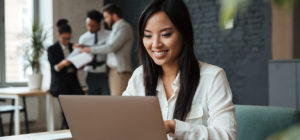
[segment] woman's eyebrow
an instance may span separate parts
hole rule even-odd
[[[146,29],[145,28],[144,32],[152,32],[150,31]]]
[[[166,31],[173,30],[173,28],[172,27],[168,27],[160,30],[161,32]]]
[[[164,28],[159,31],[161,32],[166,31],[170,31],[174,29],[171,27],[166,27],[168,28]],[[144,32],[152,32],[149,30],[145,29]]]

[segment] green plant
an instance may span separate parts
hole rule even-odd
[[[31,67],[33,73],[41,74],[41,66],[40,59],[44,52],[45,48],[43,44],[46,38],[46,34],[43,29],[42,25],[40,25],[38,21],[34,21],[32,28],[31,38],[30,45],[27,46],[25,50],[25,59],[29,62],[25,65],[25,69],[29,67]]]
[[[234,19],[238,13],[240,13],[246,11],[247,8],[251,1],[252,0],[220,0],[221,7],[220,12],[219,22],[220,26],[221,29],[225,29],[225,25],[230,21]]]
[[[220,0],[220,3],[221,7],[219,20],[220,27],[221,29],[225,29],[225,25],[231,20],[233,20],[236,16],[237,14],[245,12],[252,1],[253,0]],[[300,0],[267,0],[274,3],[274,5],[282,9],[291,9],[295,4],[295,3],[300,1]]]
[[[295,2],[296,2],[300,0],[272,0],[274,4],[278,7],[282,9],[292,8]]]
[[[266,139],[267,140],[300,140],[300,124],[297,124],[283,131],[273,134]]]

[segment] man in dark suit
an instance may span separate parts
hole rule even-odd
[[[73,51],[72,47],[73,43],[70,43],[71,35],[71,28],[68,24],[65,24],[58,26],[58,37],[59,41],[53,45],[48,48],[48,59],[50,63],[51,69],[51,81],[50,92],[54,97],[58,97],[58,95],[65,94],[83,94],[79,81],[77,77],[77,69],[66,59],[71,52]]]

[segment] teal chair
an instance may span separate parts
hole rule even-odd
[[[299,121],[300,114],[298,110],[293,109],[277,107],[264,106],[244,105],[236,105],[236,114],[238,126],[238,140],[264,140],[270,135],[276,132],[282,131],[282,130],[286,129]]]

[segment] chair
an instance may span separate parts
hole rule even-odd
[[[10,105],[0,105],[0,136],[4,136],[4,131],[3,126],[2,119],[1,115],[4,114],[9,113],[10,115],[10,120],[9,135],[12,135],[13,121],[14,111],[15,107],[14,104],[14,100],[12,100],[12,104]],[[27,134],[28,133],[30,133],[29,127],[28,116],[26,106],[26,101],[25,97],[22,97],[23,105],[24,106],[19,106],[19,108],[20,112],[24,112],[25,124]]]
[[[277,107],[264,106],[244,105],[236,105],[236,114],[238,126],[238,139],[241,140],[264,140],[270,135],[274,133],[285,129],[291,126],[299,121],[300,117],[300,112],[294,109],[285,108]]]

